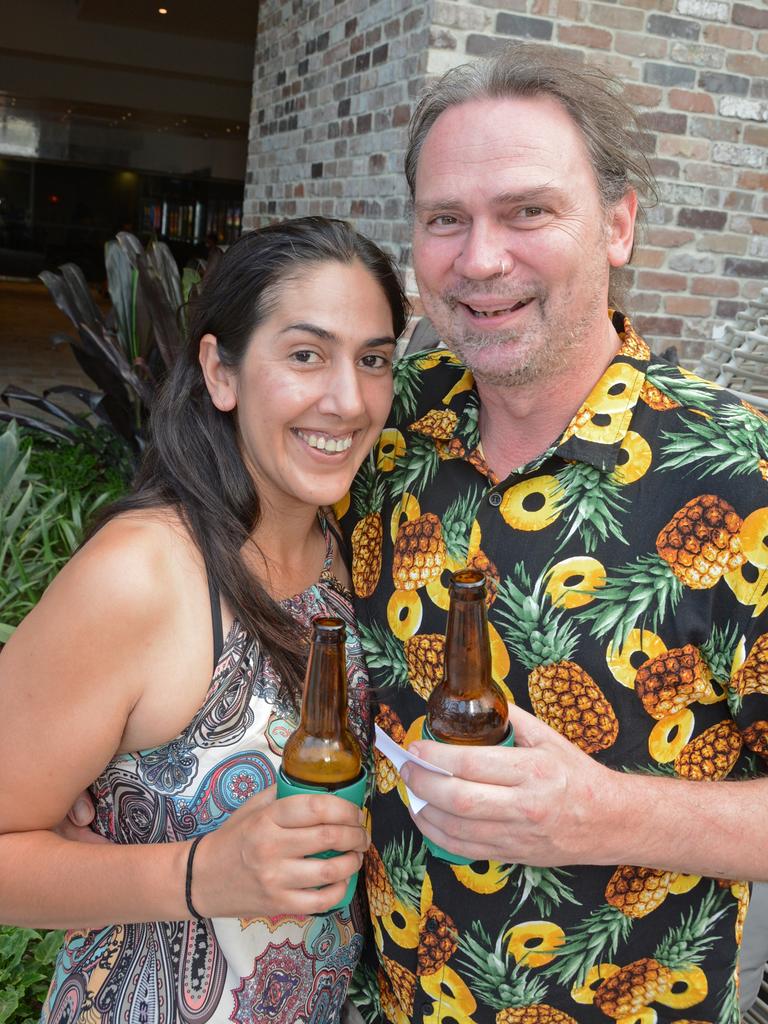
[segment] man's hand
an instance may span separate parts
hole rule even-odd
[[[610,837],[601,826],[601,809],[609,786],[615,803],[616,787],[621,787],[623,776],[598,763],[540,720],[519,708],[510,705],[510,721],[515,731],[515,747],[468,747],[420,741],[409,748],[414,753],[452,773],[453,777],[442,776],[410,763],[404,766],[402,775],[408,786],[429,804],[413,819],[423,834],[451,852],[471,858],[549,866],[585,863],[611,863]]]
[[[89,828],[95,817],[95,812],[92,799],[88,791],[83,791],[78,797],[65,818],[54,830],[62,838],[77,842],[100,843],[105,843],[109,841]]]

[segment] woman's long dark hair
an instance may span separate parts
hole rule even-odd
[[[296,623],[268,593],[243,562],[242,549],[262,516],[259,497],[242,458],[238,442],[236,414],[218,411],[208,395],[198,357],[199,341],[207,332],[217,337],[219,357],[227,367],[239,367],[254,331],[267,316],[282,283],[316,264],[361,262],[381,286],[391,309],[395,338],[404,330],[409,308],[397,273],[389,258],[377,246],[343,222],[314,216],[278,223],[244,235],[226,251],[191,306],[187,344],[159,393],[152,410],[148,443],[134,490],[107,510],[90,533],[125,511],[171,507],[182,517],[201,553],[210,577],[242,625],[271,658],[286,697],[299,706],[307,651],[297,644]]]

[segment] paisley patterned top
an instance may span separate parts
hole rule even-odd
[[[350,908],[323,916],[160,922],[118,925],[67,933],[41,1019],[46,1024],[198,1024],[229,1021],[280,1024],[336,1024],[362,945],[362,918],[356,899]],[[91,787],[97,810],[95,830],[115,843],[150,843],[183,841],[214,830],[249,797],[274,783],[285,740],[298,723],[296,713],[281,698],[274,668],[255,642],[236,621],[226,638],[202,707],[178,737],[160,747],[115,757]],[[332,546],[330,532],[324,524],[328,548],[319,582],[282,603],[305,629],[317,615],[339,616],[346,622],[350,723],[365,751],[368,740],[367,678],[349,597],[331,573]]]
[[[449,573],[468,563],[487,574],[492,674],[510,700],[534,714],[593,758],[615,770],[702,782],[765,775],[768,756],[768,419],[729,393],[657,358],[621,313],[612,318],[622,346],[566,429],[544,454],[497,480],[479,448],[479,396],[471,373],[447,350],[417,353],[395,365],[395,402],[389,424],[354,484],[351,504],[337,508],[342,528],[350,538],[359,624],[379,726],[402,746],[419,737],[429,695],[442,675]],[[374,932],[351,992],[366,1024],[474,1024],[734,1024],[739,1019],[736,960],[749,894],[747,883],[673,873],[653,864],[543,867],[488,861],[457,867],[432,857],[408,813],[404,788],[392,763],[378,756],[371,804],[372,844],[366,856],[366,883]],[[646,807],[626,807],[642,832]],[[659,788],[657,799],[675,800],[678,791]]]

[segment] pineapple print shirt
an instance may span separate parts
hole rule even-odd
[[[493,672],[509,697],[611,768],[698,780],[746,778],[763,772],[768,740],[768,418],[722,389],[656,359],[621,314],[613,314],[622,347],[564,433],[542,456],[499,481],[489,472],[478,446],[478,398],[471,375],[450,352],[418,353],[398,363],[392,420],[338,512],[351,544],[361,634],[377,705],[377,721],[397,742],[407,744],[419,735],[427,697],[441,673],[449,572],[468,563],[487,573]],[[645,1024],[738,1021],[735,960],[748,898],[748,885],[670,873],[650,866],[543,868],[488,862],[453,867],[428,853],[405,808],[403,788],[391,764],[378,755],[366,880],[373,930],[367,961],[355,980],[354,998],[367,1021],[479,1024],[525,1022],[604,1024],[609,1019]]]

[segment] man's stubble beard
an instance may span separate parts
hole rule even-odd
[[[548,308],[548,293],[537,287],[534,300],[538,305],[540,315],[535,322],[519,330],[511,329],[493,336],[481,331],[460,330],[458,308],[461,298],[455,291],[443,293],[433,302],[423,297],[425,308],[439,334],[479,382],[492,386],[508,388],[527,386],[539,381],[555,378],[572,367],[572,351],[584,344],[586,332],[591,332],[598,318],[608,312],[605,302],[596,289],[594,301],[574,320],[568,313],[576,305],[571,294],[562,299],[562,309],[554,311]],[[476,358],[477,352],[488,352],[495,348],[501,350],[508,346],[513,359],[492,369]],[[514,350],[517,343],[525,344],[528,337],[534,340],[522,357]]]

